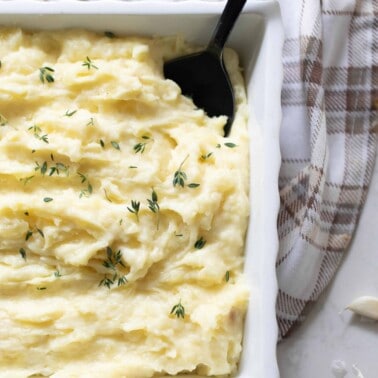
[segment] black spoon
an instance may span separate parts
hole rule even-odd
[[[225,137],[229,134],[234,117],[235,107],[233,89],[227,72],[224,66],[223,59],[223,48],[235,22],[242,10],[246,0],[228,0],[221,16],[217,24],[207,48],[203,51],[174,59],[165,63],[164,68],[164,73],[165,77],[174,81],[179,85],[184,95],[190,96],[197,107],[204,109],[209,116],[227,115],[228,119],[224,129]]]

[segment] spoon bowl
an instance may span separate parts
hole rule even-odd
[[[213,33],[213,35],[206,49],[200,52],[173,59],[164,63],[164,73],[165,77],[174,81],[179,85],[184,95],[191,97],[195,105],[200,108],[204,109],[209,116],[218,116],[223,115],[227,116],[227,120],[224,130],[225,137],[229,135],[234,118],[235,108],[235,101],[232,86],[226,69],[223,60],[223,47],[232,29],[235,22],[242,10],[246,0],[228,0],[221,16]]]

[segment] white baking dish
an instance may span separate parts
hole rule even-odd
[[[246,320],[243,352],[238,377],[270,378],[279,377],[275,356],[277,331],[275,312],[275,304],[277,289],[275,270],[275,259],[278,245],[276,226],[276,220],[279,203],[278,188],[278,177],[280,162],[279,139],[279,127],[281,119],[280,94],[282,78],[281,55],[283,37],[278,4],[273,1],[249,1],[232,34],[228,44],[237,50],[245,70],[250,112],[251,190],[251,215],[247,238],[245,271],[251,290],[250,304]],[[195,1],[166,2],[162,1],[142,1],[134,2],[101,0],[95,1],[0,1],[0,25],[12,25],[36,29],[54,29],[76,27],[102,31],[109,30],[119,34],[166,35],[181,34],[194,43],[206,44],[224,4],[219,2]]]

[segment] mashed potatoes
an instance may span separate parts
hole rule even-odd
[[[33,376],[72,377],[125,377],[132,378],[172,375],[190,372],[194,375],[229,375],[235,372],[241,349],[243,321],[248,295],[242,274],[244,238],[248,219],[248,147],[246,99],[236,55],[230,50],[225,54],[235,88],[238,110],[230,138],[223,138],[224,117],[210,118],[183,96],[175,83],[164,79],[162,72],[163,60],[192,50],[179,38],[159,39],[124,38],[79,31],[43,32],[31,33],[15,29],[0,31],[0,377],[16,378]]]

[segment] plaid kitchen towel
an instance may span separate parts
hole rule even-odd
[[[282,164],[280,175],[280,191],[281,205],[278,221],[280,247],[276,265],[279,288],[278,298],[276,307],[280,338],[288,334],[294,325],[303,321],[310,306],[326,288],[335,273],[350,242],[365,200],[374,165],[377,144],[378,76],[378,0],[280,0],[285,32],[285,41],[283,54],[284,78],[282,93],[283,121],[281,134]]]

